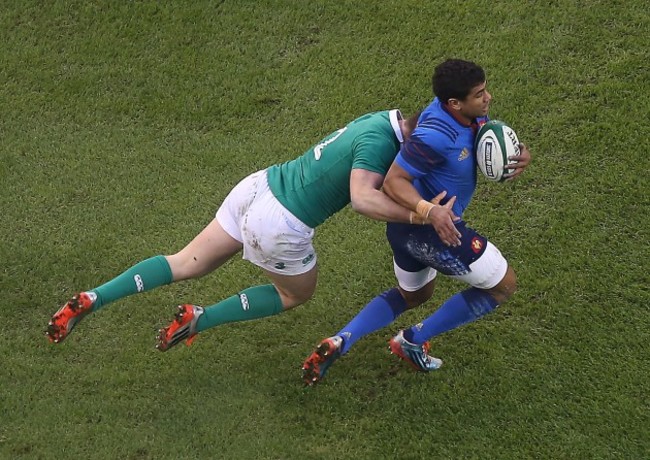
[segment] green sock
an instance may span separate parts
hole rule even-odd
[[[274,315],[280,313],[283,309],[282,301],[277,291],[273,285],[262,285],[248,288],[235,295],[216,304],[205,308],[204,313],[197,322],[196,330],[199,332],[225,323],[243,321],[261,318]]]
[[[165,257],[161,255],[144,260],[138,263],[110,281],[90,291],[96,294],[97,298],[93,304],[93,311],[96,311],[105,305],[121,298],[134,294],[148,291],[160,286],[171,283],[173,279],[171,269]]]

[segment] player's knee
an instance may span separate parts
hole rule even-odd
[[[516,291],[518,287],[517,282],[517,276],[514,270],[509,266],[504,278],[505,284],[504,289],[509,299]]]
[[[489,290],[490,294],[496,299],[499,304],[506,302],[517,290],[517,277],[515,271],[509,266],[503,279],[493,288]]]
[[[432,281],[425,286],[415,291],[406,291],[400,287],[399,289],[402,296],[406,302],[406,309],[411,309],[419,306],[423,304],[428,301],[431,297],[433,293],[434,287],[434,282]]]
[[[171,270],[173,279],[175,281],[180,281],[192,278],[197,277],[193,266],[189,264],[184,252],[181,251],[172,255],[165,256]]]
[[[291,309],[303,304],[312,298],[309,296],[281,295],[282,302],[284,311],[285,310]]]
[[[315,291],[315,286],[311,288],[305,289],[298,291],[289,291],[285,289],[281,289],[276,286],[276,290],[277,289],[283,304],[283,309],[286,310],[294,308],[305,303],[312,298]]]

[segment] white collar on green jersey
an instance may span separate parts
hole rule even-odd
[[[396,136],[400,143],[403,143],[403,136],[399,124],[399,120],[403,118],[401,113],[398,109],[394,109],[389,111],[389,118],[392,126],[394,130]]]

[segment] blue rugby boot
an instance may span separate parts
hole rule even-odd
[[[430,345],[428,341],[423,344],[419,345],[411,343],[403,337],[403,331],[399,331],[399,333],[390,340],[390,351],[410,364],[415,370],[426,372],[438,369],[442,366],[442,360],[428,355]]]

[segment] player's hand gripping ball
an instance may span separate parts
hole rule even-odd
[[[519,140],[514,130],[503,122],[496,120],[490,120],[481,127],[476,137],[475,144],[476,159],[480,170],[488,180],[497,182],[504,180],[504,175],[510,172],[506,165],[517,161],[507,159],[508,157],[520,154]]]

